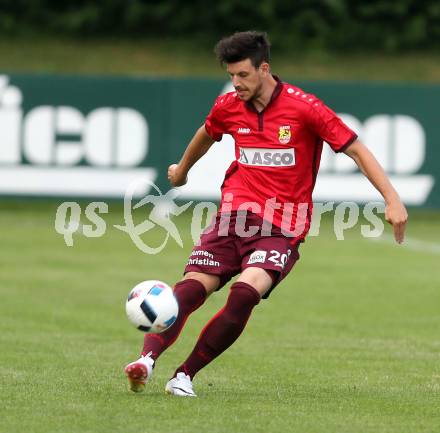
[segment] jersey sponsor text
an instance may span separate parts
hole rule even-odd
[[[295,158],[294,149],[279,149],[257,148],[244,148],[240,147],[240,156],[238,161],[243,164],[255,166],[268,166],[272,167],[291,166],[295,166]]]

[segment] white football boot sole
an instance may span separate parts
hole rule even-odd
[[[151,378],[153,370],[154,360],[149,356],[151,352],[145,356],[141,356],[138,360],[130,363],[126,366],[124,371],[127,376],[129,384],[130,389],[134,392],[140,392],[144,391],[147,381]]]

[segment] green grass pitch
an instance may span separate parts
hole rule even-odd
[[[180,399],[164,394],[164,385],[176,367],[189,353],[202,326],[225,302],[227,288],[211,297],[190,319],[180,339],[158,362],[153,379],[143,394],[129,393],[123,371],[125,364],[137,358],[143,335],[128,324],[124,310],[125,297],[132,286],[143,279],[160,279],[172,284],[178,279],[192,246],[187,215],[176,220],[185,240],[183,250],[171,239],[165,250],[156,256],[149,256],[138,251],[128,236],[111,226],[122,223],[121,205],[110,202],[106,234],[100,239],[74,235],[74,247],[67,247],[53,228],[58,202],[17,202],[4,199],[0,205],[0,357],[1,380],[0,433],[129,433],[262,432],[337,433],[423,433],[440,431],[440,213],[411,211],[407,247],[361,239],[359,227],[348,230],[346,241],[337,241],[331,229],[331,220],[327,218],[319,236],[308,239],[301,249],[301,259],[294,270],[269,299],[257,307],[244,333],[234,346],[200,373],[194,381],[198,399]],[[145,238],[152,244],[159,244],[163,233],[155,229]]]

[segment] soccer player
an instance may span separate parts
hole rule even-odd
[[[203,304],[208,296],[223,286],[234,276],[240,274],[232,285],[225,305],[205,326],[188,358],[179,366],[166,386],[166,392],[179,396],[195,396],[192,381],[197,372],[232,345],[242,332],[255,306],[277,286],[290,271],[299,258],[298,247],[303,242],[309,228],[312,214],[312,193],[318,171],[323,142],[327,142],[335,152],[343,152],[353,159],[364,174],[382,195],[386,204],[385,219],[393,225],[395,239],[399,243],[403,242],[407,211],[382,168],[368,149],[357,139],[357,135],[330,109],[315,96],[281,80],[271,73],[269,62],[270,46],[265,33],[249,32],[236,33],[219,41],[215,50],[221,63],[225,65],[235,90],[218,97],[204,123],[196,132],[179,163],[169,166],[168,177],[171,184],[176,187],[186,184],[188,171],[224,133],[234,136],[236,159],[227,170],[221,190],[222,196],[219,212],[209,227],[202,233],[200,241],[194,248],[185,270],[183,279],[175,285],[174,292],[179,304],[179,315],[175,323],[162,334],[146,334],[141,358],[127,365],[125,369],[132,391],[141,391],[152,374],[154,364],[158,358],[178,337],[189,315]]]

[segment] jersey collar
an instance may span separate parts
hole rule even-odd
[[[263,109],[262,111],[265,111],[269,105],[271,105],[279,96],[283,88],[283,84],[280,78],[276,75],[271,76],[275,79],[277,83],[275,88],[268,103]],[[255,112],[259,113],[251,101],[249,101],[245,102],[245,104],[248,109],[254,112]]]

